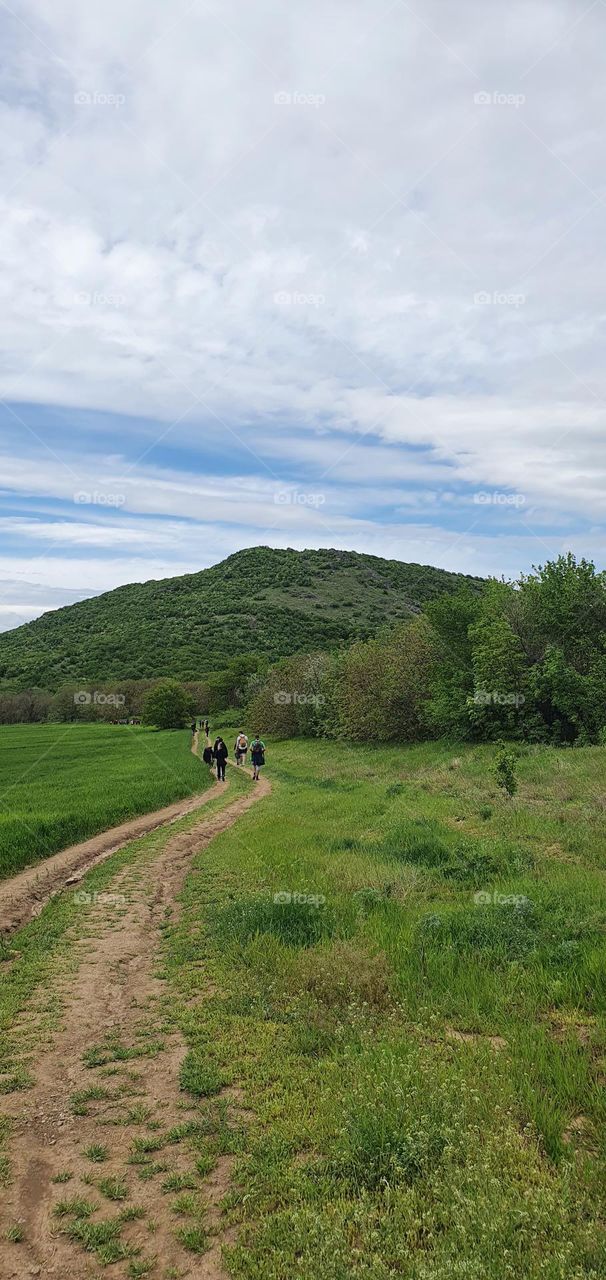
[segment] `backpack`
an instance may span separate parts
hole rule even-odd
[[[243,751],[247,749],[247,740],[245,735],[240,735],[238,739],[237,745],[239,750]]]

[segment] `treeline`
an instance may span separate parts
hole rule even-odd
[[[53,722],[102,721],[112,723],[144,717],[148,695],[164,682],[160,679],[126,681],[66,683],[54,694],[38,689],[20,691],[0,690],[0,724]],[[248,655],[235,658],[222,670],[205,675],[198,681],[183,682],[190,714],[211,715],[227,708],[243,707],[251,677],[256,672],[260,680],[269,667],[264,658]]]
[[[394,742],[441,736],[488,741],[500,737],[565,744],[606,741],[606,576],[591,562],[567,554],[513,583],[492,580],[481,594],[464,589],[428,603],[422,615],[342,651],[289,658],[275,665],[265,679],[253,678],[250,684],[249,723],[265,733],[314,735],[358,742]]]

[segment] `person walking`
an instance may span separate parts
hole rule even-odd
[[[224,741],[220,736],[216,738],[212,751],[213,757],[216,763],[217,769],[217,779],[225,781],[226,761],[229,753],[226,745]]]
[[[260,774],[260,768],[264,766],[265,762],[265,745],[256,733],[251,743],[251,761],[253,768],[253,780],[259,780]]]
[[[209,723],[208,719],[205,719],[203,726],[204,733],[207,739],[209,736]]]
[[[204,763],[208,765],[210,771],[212,770],[213,758],[213,750],[208,741],[207,744],[204,748],[203,753],[203,759]]]
[[[236,739],[234,748],[236,763],[239,766],[246,764],[246,756],[248,749],[248,739],[246,734],[241,730]]]

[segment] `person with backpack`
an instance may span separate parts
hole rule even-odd
[[[260,775],[259,770],[265,763],[265,745],[256,733],[251,743],[251,761],[253,768],[253,780],[259,780]]]
[[[246,734],[241,730],[236,739],[234,748],[236,763],[239,766],[246,763],[246,756],[248,749],[248,739]]]
[[[229,753],[224,740],[218,736],[211,751],[217,767],[217,779],[225,781],[226,761]]]
[[[202,757],[205,764],[207,764],[210,770],[212,770],[213,756],[213,752],[209,742],[207,744],[204,748]]]

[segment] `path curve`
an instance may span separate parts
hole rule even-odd
[[[68,847],[0,883],[0,934],[10,934],[39,915],[45,904],[56,892],[81,878],[90,869],[110,856],[125,844],[146,835],[160,827],[177,821],[204,804],[217,792],[214,786],[204,792],[196,793],[157,810],[142,814],[74,845]],[[192,739],[192,752],[197,755],[198,733]]]
[[[143,1119],[152,1116],[164,1129],[182,1122],[187,1113],[179,1089],[179,1069],[186,1049],[179,1032],[172,1030],[158,1055],[138,1057],[123,1068],[137,1067],[133,1101],[142,1111],[129,1121],[111,1119],[120,1113],[126,1099],[91,1101],[82,1114],[75,1112],[69,1098],[92,1085],[116,1085],[131,1077],[99,1075],[83,1062],[83,1055],[111,1035],[130,1045],[142,1034],[168,994],[165,982],[156,974],[160,934],[169,910],[173,921],[178,914],[178,897],[193,857],[272,789],[264,778],[217,813],[203,817],[189,829],[169,837],[159,852],[144,851],[117,871],[106,893],[88,905],[89,925],[84,937],[70,945],[74,963],[66,989],[60,966],[47,994],[63,983],[61,1024],[49,1043],[37,1050],[32,1088],[3,1098],[1,1112],[13,1120],[9,1152],[14,1178],[4,1197],[0,1235],[15,1221],[23,1227],[23,1243],[0,1245],[1,1274],[11,1280],[25,1280],[31,1276],[96,1280],[103,1270],[57,1229],[62,1225],[52,1210],[68,1194],[104,1200],[89,1184],[97,1169],[86,1156],[87,1144],[102,1135],[110,1151],[99,1172],[127,1178],[137,1204],[155,1220],[152,1240],[144,1222],[132,1221],[124,1229],[126,1243],[155,1253],[159,1265],[192,1280],[227,1280],[221,1260],[221,1244],[232,1237],[223,1225],[220,1204],[228,1185],[233,1156],[222,1156],[202,1189],[208,1208],[208,1225],[212,1233],[211,1249],[196,1260],[175,1241],[176,1216],[160,1186],[161,1175],[139,1184],[128,1155],[135,1136],[150,1136]],[[20,1015],[20,1029],[26,1037],[35,1029],[36,1013],[34,1000]],[[238,1111],[238,1091],[232,1087],[223,1091],[231,1111]],[[182,1168],[186,1153],[177,1147],[169,1149],[176,1168]],[[55,1180],[67,1171],[71,1176],[67,1189]],[[125,1265],[118,1264],[111,1275],[126,1277]],[[115,911],[116,889],[125,909]],[[114,1206],[100,1204],[103,1216]]]

